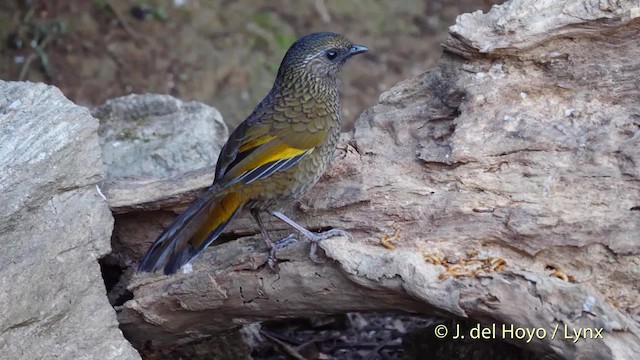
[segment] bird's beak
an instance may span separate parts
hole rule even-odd
[[[348,55],[349,57],[358,54],[368,51],[368,48],[364,46],[360,45],[353,45],[350,49]]]

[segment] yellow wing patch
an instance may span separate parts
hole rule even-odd
[[[252,171],[260,166],[276,161],[290,159],[313,149],[301,149],[290,146],[277,139],[272,139],[271,141],[263,143],[260,147],[256,149],[249,155],[226,172],[224,179],[230,181],[240,176],[246,172]]]
[[[282,143],[282,146],[276,150],[275,148],[273,152],[264,155],[260,157],[254,159],[250,162],[244,165],[246,171],[253,169],[265,164],[276,161],[285,159],[289,159],[301,154],[307,151],[307,149],[298,149],[289,147]]]
[[[243,152],[249,150],[253,148],[261,145],[275,138],[275,136],[262,136],[242,143],[238,150],[238,152]]]

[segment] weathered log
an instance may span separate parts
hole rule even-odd
[[[207,337],[242,324],[267,319],[364,310],[396,310],[474,319],[484,324],[527,329],[545,329],[530,340],[510,338],[508,333],[496,335],[543,353],[569,358],[633,358],[640,350],[640,145],[640,5],[635,1],[546,0],[540,1],[512,0],[485,13],[462,14],[453,28],[437,67],[382,94],[378,104],[361,115],[353,132],[345,135],[335,161],[320,183],[288,213],[311,229],[338,227],[351,231],[356,241],[338,238],[320,243],[330,261],[318,266],[309,261],[305,242],[279,252],[280,272],[275,274],[265,267],[266,249],[248,215],[235,222],[224,239],[241,238],[209,249],[193,263],[193,271],[172,276],[137,275],[128,286],[135,296],[119,312],[120,327],[135,346],[168,347]],[[126,202],[126,185],[112,186],[104,191],[118,214],[116,234],[123,264],[133,264],[173,214],[167,211],[186,205],[197,191],[183,185],[199,183],[182,179],[174,192],[167,182],[170,203],[149,185],[144,204]],[[574,339],[573,329],[601,330],[601,338]],[[380,239],[399,230],[395,250],[380,246]],[[286,230],[280,223],[270,222],[270,227]]]

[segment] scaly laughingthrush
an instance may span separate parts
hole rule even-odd
[[[259,214],[264,210],[290,225],[311,242],[310,258],[317,262],[315,253],[318,240],[347,233],[336,229],[314,234],[278,211],[301,196],[316,183],[333,157],[341,129],[338,76],[345,62],[352,56],[367,51],[366,47],[354,44],[339,34],[326,32],[307,35],[294,42],[285,55],[272,88],[268,94],[230,136],[219,155],[213,184],[202,197],[193,202],[158,238],[148,250],[139,265],[138,270],[152,272],[164,267],[164,274],[172,274],[202,251],[218,237],[226,226],[242,208],[250,209],[270,250],[269,266],[273,268],[275,261],[275,250],[295,241],[294,234],[275,242],[270,239]]]

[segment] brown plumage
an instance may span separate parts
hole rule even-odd
[[[285,216],[278,210],[302,195],[317,182],[331,160],[340,134],[339,73],[347,59],[354,55],[367,51],[366,47],[353,44],[343,36],[332,33],[314,33],[297,40],[288,50],[281,64],[273,87],[244,122],[240,124],[230,136],[220,153],[215,173],[215,180],[204,196],[198,199],[163,232],[146,253],[137,270],[153,272],[162,267],[165,274],[175,273],[180,267],[192,259],[217,238],[241,208],[250,209],[261,229],[263,237],[270,249],[269,265],[273,267],[276,249],[291,242],[294,234],[276,243],[271,240],[261,221],[260,212],[268,212],[289,224],[313,243],[311,257],[315,260],[315,248],[317,241],[331,236],[342,235],[344,231],[334,230],[317,234],[308,231]]]

